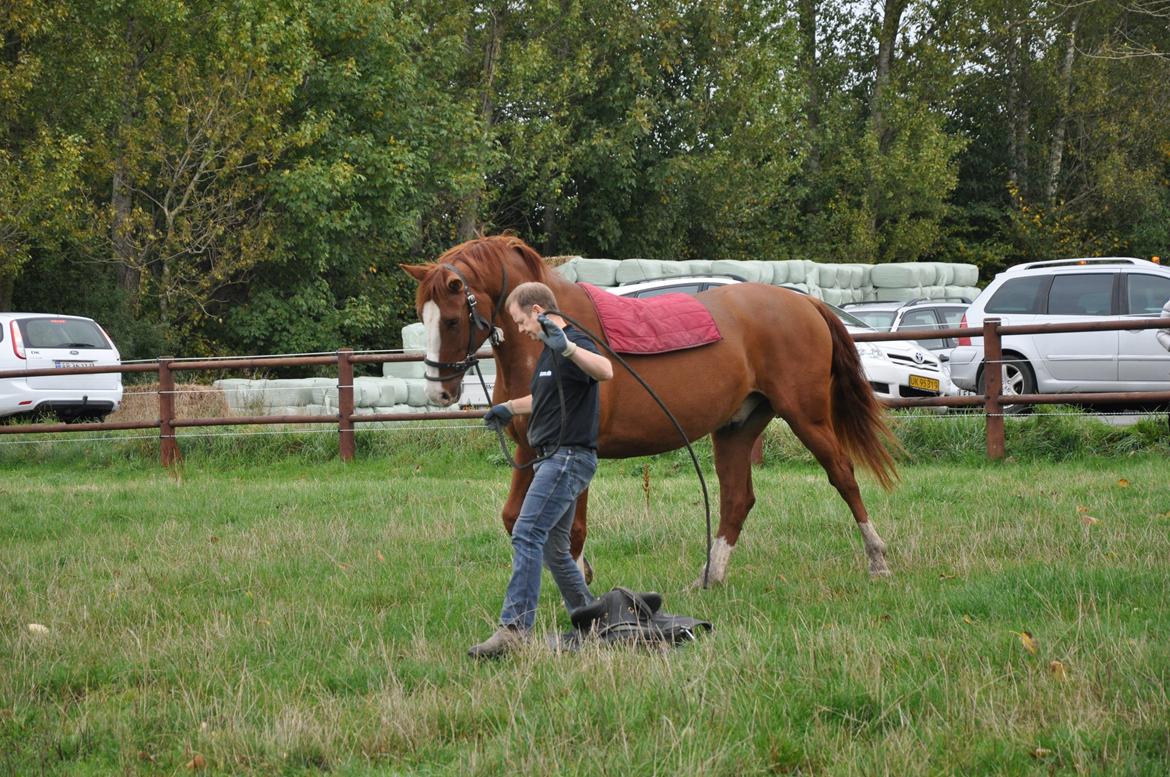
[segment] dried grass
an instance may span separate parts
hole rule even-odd
[[[175,390],[175,412],[177,418],[215,418],[227,416],[231,414],[223,393],[209,386],[200,384],[177,384]],[[140,422],[157,420],[159,416],[159,383],[126,386],[121,407],[106,420],[110,422]]]

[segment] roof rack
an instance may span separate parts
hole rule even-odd
[[[864,301],[856,301],[843,304],[839,307],[846,308],[853,306],[872,305],[888,305],[896,308],[922,304],[935,303],[954,303],[971,304],[972,300],[961,296],[955,297],[929,298],[923,297],[915,298],[905,301],[880,301],[876,300]]]
[[[1044,267],[1068,267],[1085,266],[1154,264],[1149,261],[1130,257],[1090,257],[1088,258],[1073,258],[1041,261],[1024,263],[1010,267],[1006,272],[1012,272]]]

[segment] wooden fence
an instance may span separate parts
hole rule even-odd
[[[181,460],[177,429],[203,427],[284,424],[326,424],[337,425],[341,460],[350,461],[355,457],[354,427],[359,423],[482,418],[482,410],[459,410],[416,413],[376,413],[356,415],[354,404],[354,364],[420,361],[423,357],[416,354],[356,353],[351,349],[341,349],[334,354],[307,356],[250,357],[209,360],[178,360],[173,357],[161,357],[155,362],[55,369],[0,371],[0,379],[108,373],[156,373],[159,385],[159,418],[154,421],[99,423],[56,423],[0,425],[0,435],[74,433],[78,432],[158,429],[161,463],[168,468]],[[178,418],[175,413],[175,373],[185,371],[251,370],[295,366],[323,366],[336,365],[338,380],[338,413],[334,416],[309,415],[245,416]],[[1002,364],[1002,337],[1006,335],[1157,329],[1168,326],[1165,319],[1091,321],[1075,324],[1002,326],[999,319],[988,318],[980,328],[922,329],[857,333],[853,338],[859,342],[967,337],[983,337],[986,363]],[[928,407],[982,407],[986,425],[986,447],[988,458],[999,459],[1005,456],[1003,399],[1000,370],[988,370],[984,395],[883,399],[885,406],[899,408]],[[1170,390],[1154,392],[1078,393],[1011,395],[1009,405],[1053,404],[1170,403]],[[490,349],[478,352],[481,358],[491,358]]]

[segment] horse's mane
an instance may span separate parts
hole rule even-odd
[[[518,279],[509,279],[509,287],[513,288],[519,282],[531,280],[544,281],[547,276],[546,267],[540,255],[519,237],[508,235],[500,235],[473,239],[452,247],[439,256],[435,263],[429,265],[431,270],[418,287],[416,301],[420,306],[428,300],[437,298],[445,274],[432,271],[442,264],[454,264],[466,276],[469,283],[476,283],[481,287],[501,276],[510,250],[519,254],[531,276]]]

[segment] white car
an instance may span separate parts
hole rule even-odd
[[[120,354],[109,337],[94,320],[82,317],[51,314],[0,312],[0,371],[55,369],[101,365],[121,365]],[[0,378],[0,417],[51,414],[64,421],[101,420],[120,406],[123,393],[121,373]]]
[[[883,398],[920,397],[937,397],[944,389],[944,378],[938,358],[927,349],[911,341],[857,342],[857,348],[867,378],[876,395]],[[605,289],[619,296],[643,298],[678,292],[694,294],[719,286],[743,282],[737,278],[726,276],[692,276],[671,278],[637,283]],[[862,320],[828,303],[823,303],[839,317],[851,333],[876,331]],[[799,289],[784,287],[797,293],[806,294]]]
[[[998,317],[1003,325],[1075,323],[1091,321],[1157,318],[1170,295],[1170,268],[1141,259],[1122,257],[1102,257],[1031,262],[1013,267],[1000,274],[971,302],[960,326],[980,328],[987,317]],[[1143,391],[1166,390],[1170,383],[1170,355],[1156,340],[1155,330],[1115,330],[1107,331],[1003,336],[1003,395],[1039,393]],[[982,338],[959,338],[959,344],[949,355],[953,381],[962,388],[983,393],[984,359]]]

